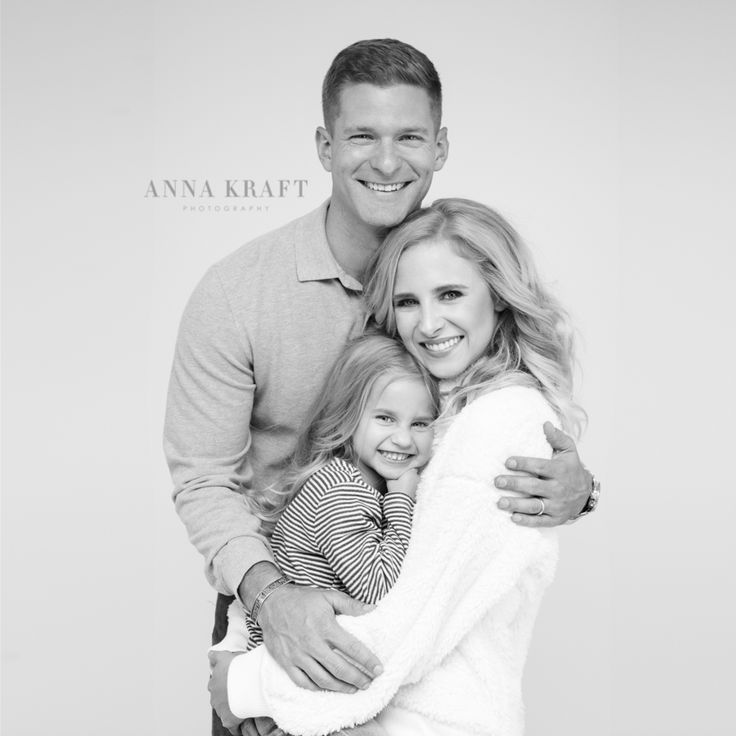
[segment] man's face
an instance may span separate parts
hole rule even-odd
[[[386,229],[400,224],[410,212],[419,207],[431,184],[433,173],[443,167],[448,148],[446,128],[436,129],[428,93],[423,88],[402,84],[385,87],[363,83],[347,85],[341,90],[339,110],[329,132],[322,127],[317,130],[318,153],[324,168],[332,174],[331,216],[344,227]]]

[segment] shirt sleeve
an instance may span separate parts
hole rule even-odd
[[[250,443],[250,419],[255,389],[250,348],[235,322],[215,266],[197,286],[186,307],[180,326],[169,387],[164,436],[164,448],[174,484],[173,495],[177,512],[185,525],[191,541],[204,557],[207,578],[219,592],[234,595],[246,571],[257,562],[272,559],[267,542],[259,532],[260,522],[251,512],[242,492],[253,478],[248,458]]]
[[[398,581],[372,612],[360,617],[340,617],[340,625],[363,641],[381,660],[385,670],[366,690],[351,694],[309,691],[296,687],[265,650],[253,659],[261,692],[254,700],[265,713],[240,713],[236,715],[271,715],[282,728],[297,735],[315,736],[368,720],[385,707],[403,684],[414,683],[439,664],[478,623],[511,596],[521,581],[537,600],[552,577],[556,562],[556,530],[525,528],[514,524],[496,505],[500,495],[493,485],[494,476],[507,472],[503,462],[511,455],[550,456],[541,424],[556,417],[538,390],[521,387],[509,387],[483,395],[462,411],[448,429],[421,480],[418,490],[411,541]],[[248,664],[247,660],[231,671],[234,680]],[[533,616],[536,610],[520,608],[518,616]]]
[[[314,537],[321,552],[350,595],[366,603],[375,603],[384,596],[397,580],[409,544],[413,501],[407,494],[391,493],[381,498],[376,490],[353,483],[333,486],[323,493],[316,507]]]

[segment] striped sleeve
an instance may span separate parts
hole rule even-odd
[[[320,499],[315,517],[314,539],[331,568],[344,585],[349,595],[367,603],[375,603],[386,594],[398,578],[410,538],[414,501],[403,493],[392,493],[383,498],[373,489],[355,482],[344,482],[328,489]]]

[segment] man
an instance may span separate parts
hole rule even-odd
[[[214,640],[224,636],[224,612],[233,594],[250,610],[257,605],[266,646],[298,685],[348,692],[366,687],[381,668],[375,657],[335,623],[335,613],[361,614],[364,607],[343,594],[277,583],[280,577],[257,519],[249,509],[247,495],[274,483],[293,449],[296,434],[310,404],[345,341],[361,331],[360,279],[387,231],[419,207],[430,186],[434,172],[442,168],[448,155],[447,129],[441,127],[441,84],[434,66],[424,54],[397,40],[357,42],[336,56],[323,85],[324,123],[316,132],[317,151],[323,166],[332,176],[332,198],[315,211],[247,245],[211,268],[195,291],[182,319],[170,387],[165,444],[174,482],[176,506],[193,542],[206,558],[208,580],[219,590]],[[592,479],[579,462],[573,441],[560,432],[547,431],[556,456],[551,461],[517,458],[515,468],[533,473],[530,477],[504,476],[496,480],[498,486],[527,493],[530,498],[509,497],[500,502],[517,524],[554,526],[577,516],[589,502]]]

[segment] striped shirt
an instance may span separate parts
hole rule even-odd
[[[338,590],[366,603],[375,603],[383,597],[397,580],[409,542],[414,501],[408,495],[401,493],[382,494],[364,480],[359,470],[352,464],[340,459],[335,459],[313,474],[283,512],[275,528],[272,539],[274,558],[283,573],[297,584]],[[263,641],[260,630],[248,619],[251,644],[255,646]]]

